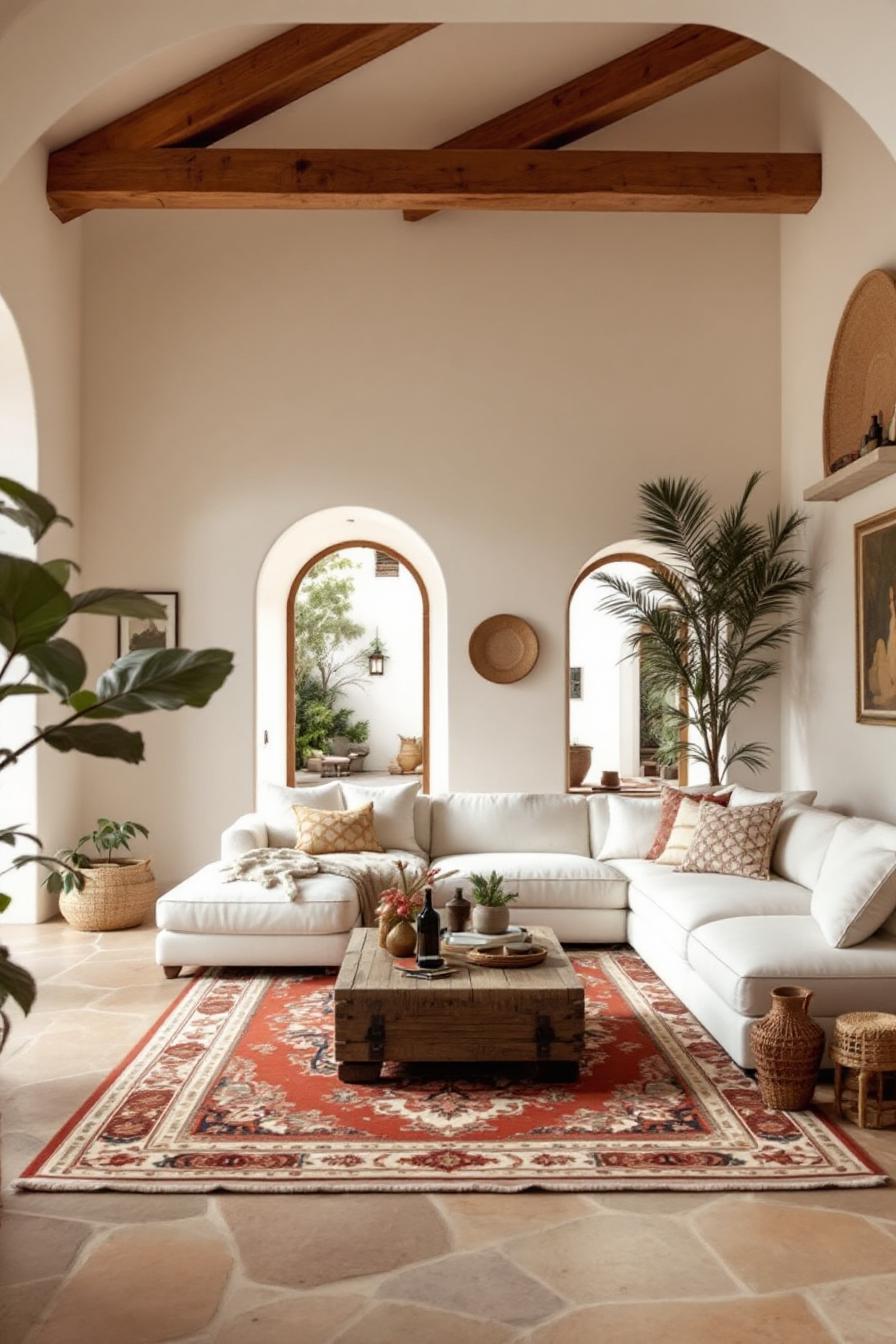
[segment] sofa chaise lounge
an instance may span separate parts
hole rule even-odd
[[[433,898],[440,907],[472,872],[497,870],[519,897],[513,908],[521,924],[549,924],[565,943],[603,944],[628,942],[742,1067],[752,1067],[748,1029],[768,1009],[770,988],[793,980],[813,990],[813,1016],[829,1031],[838,1013],[860,1009],[896,1010],[896,914],[857,946],[831,947],[811,913],[812,894],[836,833],[848,825],[853,852],[896,850],[896,825],[852,819],[812,806],[814,794],[786,794],[768,882],[726,875],[679,872],[644,858],[659,820],[659,801],[552,794],[419,794],[416,784],[373,789],[335,781],[319,788],[290,790],[267,785],[258,812],[241,817],[222,836],[222,860],[230,860],[256,847],[294,845],[293,801],[333,811],[372,798],[377,837],[393,857],[422,856],[457,875],[436,880]],[[159,898],[156,961],[166,968],[194,965],[337,966],[360,915],[354,883],[345,878],[323,873],[303,880],[296,901],[272,901],[254,882],[222,882],[219,863],[209,865]],[[735,786],[731,807],[770,797]]]

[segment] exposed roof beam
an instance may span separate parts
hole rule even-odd
[[[821,189],[821,156],[814,154],[768,153],[761,154],[609,151],[475,150],[164,149],[145,151],[58,152],[50,157],[47,196],[54,211],[133,208],[442,209],[584,211],[661,211],[805,213],[815,204]]]
[[[218,66],[70,144],[65,150],[146,149],[179,146],[205,146],[221,139],[388,52],[439,25],[433,24],[309,24],[296,26]]]
[[[714,27],[687,24],[574,79],[552,89],[443,143],[442,148],[520,149],[525,148],[559,148],[728,69],[766,50],[763,46],[745,37]],[[425,218],[433,211],[405,212],[409,221]]]

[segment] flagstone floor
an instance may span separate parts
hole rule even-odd
[[[0,936],[35,973],[41,988],[36,1010],[26,1022],[18,1018],[0,1064],[3,1206],[0,1224],[0,1339],[5,1344],[148,1344],[166,1340],[203,1344],[396,1344],[506,1344],[729,1344],[893,1344],[896,1328],[896,1186],[866,1190],[763,1194],[463,1195],[254,1196],[240,1195],[17,1194],[9,1187],[22,1168],[182,988],[182,982],[165,982],[152,960],[151,928],[101,935],[78,934],[59,921],[37,927],[0,926]],[[896,1130],[862,1132],[861,1143],[896,1178]]]

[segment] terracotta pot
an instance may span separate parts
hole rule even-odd
[[[763,1103],[770,1109],[797,1111],[805,1109],[811,1104],[825,1044],[825,1032],[807,1015],[812,991],[799,986],[781,986],[771,991],[772,1006],[769,1013],[751,1028],[751,1041]]]
[[[415,955],[417,944],[417,934],[414,925],[406,920],[398,920],[391,927],[386,937],[385,945],[386,949],[393,957],[403,958]]]
[[[472,918],[474,930],[478,933],[486,935],[498,935],[506,932],[509,925],[509,912],[507,906],[489,906],[474,904]]]
[[[571,787],[577,787],[582,784],[591,766],[592,758],[592,747],[587,745],[574,744],[569,746],[569,782]]]
[[[400,735],[401,746],[396,758],[402,773],[413,773],[423,760],[422,739],[415,737],[405,737]]]

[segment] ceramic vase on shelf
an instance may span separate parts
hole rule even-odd
[[[507,906],[490,906],[475,904],[473,908],[472,918],[474,930],[478,933],[486,935],[498,935],[506,932],[509,925],[509,912]]]
[[[385,944],[386,949],[393,957],[403,958],[415,955],[417,944],[417,934],[414,925],[407,920],[401,919],[394,922],[386,935]]]
[[[770,1109],[795,1111],[808,1108],[812,1100],[825,1044],[825,1032],[807,1013],[813,992],[800,986],[781,986],[771,991],[772,1006],[768,1014],[751,1028],[751,1041],[763,1103]]]
[[[570,787],[575,788],[581,786],[590,769],[592,760],[592,746],[574,743],[569,745],[569,779]]]

